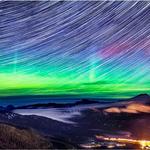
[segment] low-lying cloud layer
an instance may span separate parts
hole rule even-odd
[[[104,110],[105,112],[110,113],[150,113],[150,106],[148,105],[137,103],[132,103],[127,106],[123,108],[117,107],[111,107]]]

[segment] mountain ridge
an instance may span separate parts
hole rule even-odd
[[[47,103],[38,103],[26,105],[18,106],[16,107],[12,105],[7,105],[6,107],[0,106],[0,109],[3,110],[10,110],[10,111],[14,109],[24,109],[29,108],[27,109],[41,108],[39,107],[46,108],[59,108],[72,107],[81,105],[96,104],[103,104],[114,103],[118,103],[118,100],[117,102],[114,102],[110,101],[112,102],[106,101],[107,102],[101,101],[90,99],[82,99],[73,103],[57,103],[53,102]],[[134,102],[149,103],[150,105],[150,95],[146,94],[140,94],[138,95],[128,99],[122,100],[119,101],[120,102]]]

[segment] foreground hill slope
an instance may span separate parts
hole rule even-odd
[[[31,130],[23,129],[15,127],[10,125],[4,124],[0,124],[0,149],[9,149],[9,148],[13,149],[17,148],[17,149],[21,148],[22,149],[40,149],[38,148],[42,149],[46,149],[51,147],[51,144],[45,139],[38,134],[34,132]]]

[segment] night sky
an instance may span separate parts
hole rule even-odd
[[[78,97],[85,96],[93,97],[120,98],[124,98],[133,96],[142,93],[150,94],[150,2],[138,2],[134,1],[118,2],[109,1],[105,2],[87,1],[68,1],[64,2],[48,1],[14,1],[10,2],[1,0],[0,5],[0,96],[23,95],[74,95]]]

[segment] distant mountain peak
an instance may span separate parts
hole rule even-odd
[[[138,95],[130,99],[130,100],[140,102],[141,103],[150,104],[150,95],[146,94],[141,94],[139,95]]]
[[[76,102],[75,105],[83,104],[87,104],[100,103],[98,101],[86,99],[81,99],[81,100]]]
[[[135,99],[135,98],[138,99],[150,99],[150,95],[146,94],[140,94],[132,98]]]

